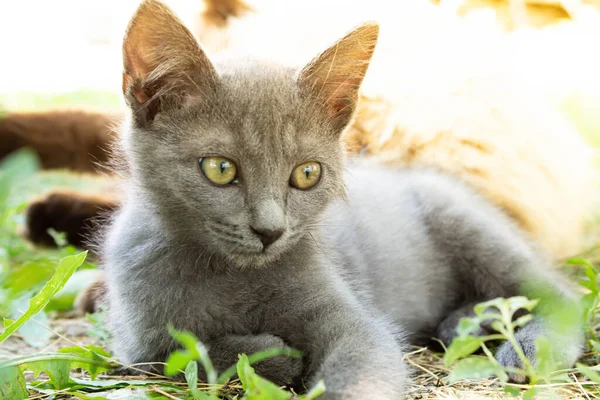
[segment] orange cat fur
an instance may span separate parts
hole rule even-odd
[[[361,100],[355,121],[345,135],[351,150],[374,156],[377,160],[393,166],[423,164],[433,166],[463,178],[501,207],[557,259],[573,256],[581,249],[585,222],[590,215],[597,182],[594,151],[583,141],[578,132],[537,88],[529,86],[524,70],[512,65],[513,50],[519,43],[519,36],[504,33],[502,28],[484,27],[470,23],[440,7],[425,3],[374,1],[350,4],[342,1],[319,2],[315,0],[282,4],[257,0],[251,5],[256,11],[234,20],[220,34],[199,32],[199,36],[213,39],[213,51],[249,51],[293,64],[305,59],[325,35],[337,36],[344,29],[366,19],[376,19],[382,24],[380,42],[363,85]],[[265,40],[273,32],[277,32],[278,40]],[[306,20],[311,20],[310,29],[306,29]]]
[[[381,41],[365,81],[356,119],[346,133],[346,141],[350,150],[391,166],[426,164],[459,176],[501,207],[557,259],[574,255],[580,250],[585,221],[591,209],[590,192],[595,188],[594,155],[575,130],[543,97],[516,79],[514,71],[504,71],[501,62],[503,54],[493,47],[503,45],[503,39],[493,32],[477,32],[488,40],[489,48],[478,48],[471,37],[473,30],[446,16],[432,5],[414,6],[409,13],[384,15],[389,2],[375,1],[359,6],[335,1],[310,5],[311,1],[281,5],[274,3],[251,4],[255,12],[245,8],[240,18],[230,20],[224,28],[221,23],[204,24],[197,34],[212,52],[241,50],[272,57],[275,53],[280,61],[295,62],[314,52],[314,47],[323,43],[323,36],[339,36],[338,32],[361,20],[374,17],[382,21]],[[311,18],[311,29],[306,29],[306,20]],[[267,38],[277,31],[278,40]],[[373,15],[376,8],[380,15]]]

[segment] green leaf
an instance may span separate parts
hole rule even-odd
[[[519,388],[511,386],[505,386],[503,391],[511,396],[516,397],[520,395],[521,394],[521,390]]]
[[[531,300],[524,296],[517,296],[506,299],[507,304],[508,304],[511,315],[515,313],[517,310],[524,309],[528,311],[532,311],[536,307],[538,303],[538,299]]]
[[[444,358],[444,362],[446,367],[450,366],[458,360],[462,358],[466,357],[478,350],[485,339],[481,337],[471,336],[466,336],[462,337],[456,337],[447,349]]]
[[[185,375],[186,381],[190,390],[190,391],[194,392],[194,390],[198,390],[197,386],[198,384],[198,367],[197,362],[193,361],[190,361],[186,367],[185,370]],[[196,398],[196,396],[193,397]]]
[[[484,357],[473,356],[468,358],[458,361],[452,370],[448,378],[450,383],[454,383],[460,380],[469,379],[488,379],[491,375],[495,375],[502,381],[507,381],[508,377],[503,368],[499,365]]]
[[[599,343],[596,338],[595,340],[589,340],[588,342],[594,353],[599,354],[600,354],[600,343]]]
[[[577,260],[578,261],[576,264],[585,266],[585,275],[588,281],[581,281],[580,284],[581,286],[585,287],[595,294],[598,294],[599,290],[598,285],[598,272],[595,267],[588,262],[584,260]]]
[[[65,257],[60,262],[54,274],[41,291],[29,301],[29,309],[15,321],[7,326],[5,324],[5,330],[0,336],[0,344],[4,341],[24,324],[45,307],[53,296],[62,289],[68,279],[74,272],[84,261],[87,255],[87,251],[77,255]]]
[[[566,264],[575,265],[580,265],[585,266],[585,274],[588,280],[589,286],[584,286],[592,291],[598,293],[598,287],[597,278],[598,272],[594,266],[586,260],[582,259],[574,258],[569,260],[568,260]]]
[[[250,365],[248,357],[243,354],[239,356],[239,360],[237,364],[237,372],[243,388],[245,392],[244,397],[245,400],[262,400],[266,399],[273,400],[286,400],[291,398],[292,394],[280,388],[273,383],[257,375],[254,370]]]
[[[564,400],[564,398],[555,391],[550,389],[551,390],[546,390],[547,398],[550,400]]]
[[[190,361],[199,361],[202,365],[206,373],[208,383],[212,385],[217,384],[217,373],[208,354],[206,347],[200,342],[196,336],[189,332],[176,330],[173,326],[169,325],[168,329],[173,338],[183,346],[185,350],[177,350],[171,353],[166,361],[165,372],[166,376],[172,376],[183,370],[187,366]]]
[[[28,321],[19,328],[18,332],[22,337],[26,343],[33,347],[40,348],[48,345],[54,334],[47,328],[50,324],[47,316],[45,312],[41,311],[35,315]]]
[[[474,308],[475,312],[479,315],[485,312],[489,312],[488,308],[495,308],[508,314],[511,315],[519,309],[523,309],[531,311],[535,308],[538,302],[537,300],[530,300],[524,296],[517,296],[509,298],[498,298],[477,304]]]
[[[196,361],[190,361],[186,367],[185,372],[186,382],[188,383],[188,387],[191,393],[194,400],[200,400],[211,399],[212,397],[198,389],[197,384],[198,386],[198,365]]]
[[[170,388],[172,390],[178,390],[184,393],[186,390],[175,385],[169,384],[165,381],[147,380],[143,379],[135,380],[118,380],[114,379],[100,380],[95,380],[79,379],[71,376],[71,382],[74,384],[69,388],[72,390],[107,390],[131,387],[144,387],[154,385]]]
[[[475,332],[480,329],[480,322],[475,318],[460,318],[459,322],[456,330],[459,336],[467,336]]]
[[[76,392],[66,391],[62,393],[64,393],[72,396],[80,400],[109,400],[108,398],[97,395],[90,396],[80,392]]]
[[[195,360],[189,356],[187,352],[181,350],[177,350],[172,352],[167,359],[165,367],[165,376],[173,376],[184,370],[188,363]]]
[[[477,315],[479,315],[485,312],[488,308],[492,307],[498,309],[498,310],[502,309],[505,305],[504,298],[497,298],[481,303],[480,303],[474,306],[474,310]]]
[[[307,400],[311,400],[315,399],[326,391],[326,387],[324,381],[320,380],[307,394],[301,397],[302,399]]]
[[[87,370],[90,375],[91,379],[95,379],[100,372],[104,372],[109,370],[110,366],[106,359],[111,357],[111,354],[107,352],[99,346],[91,345],[80,347],[77,346],[60,349],[58,352],[62,354],[69,354],[81,356],[81,358],[71,360],[71,368],[78,368]],[[93,360],[93,363],[89,362]]]
[[[569,373],[560,371],[555,371],[551,376],[550,381],[553,383],[574,383],[574,380],[570,377]]]
[[[286,347],[284,348],[274,348],[268,349],[254,353],[248,356],[250,366],[261,361],[278,356],[283,356],[295,358],[302,358],[303,354],[301,351]],[[220,375],[216,383],[223,384],[225,383],[235,375],[236,371],[237,365],[233,365],[233,366],[229,368]]]
[[[583,323],[584,312],[581,302],[577,299],[570,299],[557,293],[556,289],[549,285],[538,285],[534,286],[530,286],[527,290],[539,300],[539,305],[536,310],[536,315],[544,319],[546,325],[549,331],[554,335],[567,337],[579,330]]]
[[[57,352],[67,354],[78,354],[88,356],[92,353],[96,354],[96,355],[108,358],[112,357],[112,354],[107,351],[101,347],[96,345],[91,344],[86,346],[78,346],[66,347],[62,348]]]
[[[539,389],[538,387],[531,387],[523,393],[523,400],[534,400],[536,395],[538,394],[540,390]]]
[[[512,323],[514,328],[518,327],[522,327],[528,323],[533,319],[533,315],[531,314],[527,314],[518,318]]]
[[[12,153],[3,160],[0,164],[0,212],[4,212],[10,192],[13,187],[16,183],[21,182],[33,174],[39,167],[39,162],[37,157],[34,152],[28,149],[23,149]]]
[[[599,297],[597,293],[587,293],[581,297],[580,302],[582,308],[584,313],[584,317],[586,321],[591,317],[592,317],[599,303]]]
[[[175,340],[181,344],[189,353],[190,357],[195,360],[200,359],[200,354],[198,351],[197,345],[199,341],[197,337],[191,333],[186,331],[179,331],[175,329],[171,326],[168,327],[169,332]]]
[[[59,232],[52,228],[47,229],[47,233],[51,236],[55,243],[57,247],[64,247],[69,244],[68,243],[67,236],[65,232]]]
[[[90,314],[86,314],[86,317],[91,324],[88,330],[88,335],[96,338],[105,343],[109,341],[109,332],[106,326],[105,319],[105,311],[101,311]]]
[[[591,264],[587,260],[580,258],[575,257],[568,259],[565,263],[565,265],[576,265],[591,266]]]
[[[489,324],[493,321],[500,320],[503,318],[499,311],[489,308],[482,313],[477,315],[477,319],[482,323],[486,322],[485,323]]]
[[[490,324],[491,328],[498,332],[502,332],[506,330],[506,326],[504,322],[499,320],[495,320],[497,321],[494,321]]]
[[[56,268],[56,262],[44,259],[42,260],[35,260],[16,266],[11,267],[10,271],[3,280],[2,285],[8,292],[10,298],[17,299],[26,295],[29,299],[31,293],[42,288],[50,279],[55,272]]]
[[[26,388],[26,383],[23,375],[17,366],[12,366],[8,367],[0,367],[0,398],[5,399],[25,399],[29,397]]]
[[[596,284],[594,282],[586,281],[578,281],[579,285],[585,288],[586,288],[592,292],[592,294],[596,294],[597,292]]]
[[[30,362],[21,365],[21,370],[31,370],[36,378],[41,372],[46,372],[56,389],[62,389],[68,386],[71,364],[69,360],[61,359],[48,359]]]
[[[535,341],[536,350],[536,354],[535,358],[537,363],[536,370],[542,377],[547,378],[551,375],[552,372],[556,370],[556,365],[553,360],[553,355],[552,346],[549,340],[545,337],[538,337]]]
[[[83,290],[90,286],[90,283],[98,280],[101,274],[98,270],[90,269],[83,269],[75,272],[68,280],[62,290],[59,291],[51,300],[45,308],[45,311],[67,311],[72,309],[76,296]]]
[[[89,371],[94,369],[94,367],[98,370],[107,370],[114,367],[112,363],[102,360],[84,357],[78,354],[64,353],[41,353],[0,361],[0,372],[4,369],[17,368],[21,371],[28,370],[32,370],[36,375],[43,371],[47,373],[56,388],[61,388],[66,386],[69,380],[69,373],[72,366],[80,366]]]
[[[599,373],[594,369],[593,368],[577,362],[576,366],[579,371],[583,374],[585,375],[591,380],[597,384],[600,384],[600,373]]]

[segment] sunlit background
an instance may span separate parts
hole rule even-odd
[[[591,0],[443,0],[433,3],[423,0],[381,1],[256,0],[246,2],[255,9],[234,21],[225,29],[203,26],[200,16],[205,6],[201,0],[167,0],[181,18],[203,39],[207,48],[215,50],[223,46],[222,35],[231,39],[226,47],[257,53],[278,60],[298,55],[305,58],[326,45],[340,32],[344,32],[362,20],[376,18],[384,23],[383,40],[387,48],[395,49],[396,54],[386,53],[382,58],[398,67],[397,74],[417,75],[406,79],[420,84],[432,78],[420,79],[429,68],[446,71],[442,79],[469,74],[513,73],[512,79],[521,79],[523,84],[531,85],[557,103],[569,102],[568,111],[579,118],[594,119],[600,109],[598,97],[600,90],[598,44],[600,33],[600,2]],[[20,0],[2,2],[0,17],[0,47],[2,51],[0,74],[0,94],[5,107],[16,108],[35,106],[23,93],[56,94],[78,91],[92,91],[118,94],[121,76],[120,41],[128,19],[137,4],[137,0]]]

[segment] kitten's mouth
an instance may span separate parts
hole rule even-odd
[[[257,257],[268,256],[273,255],[279,253],[278,251],[273,251],[270,246],[263,246],[263,248],[262,249],[241,251],[232,252],[231,254],[238,257]]]
[[[225,234],[222,228],[213,224],[208,224],[207,227],[218,241],[222,244],[217,246],[222,254],[241,267],[262,267],[275,261],[285,252],[289,245],[289,235],[280,235],[274,240],[267,240],[270,238],[264,238],[258,243],[260,241],[252,241],[240,234],[234,235]]]
[[[276,261],[284,251],[281,247],[267,246],[261,249],[251,250],[250,249],[241,251],[237,250],[230,253],[231,258],[242,267],[265,267]]]

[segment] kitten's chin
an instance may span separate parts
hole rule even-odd
[[[292,248],[297,244],[297,240],[286,238],[282,238],[274,244],[270,246],[265,250],[251,250],[247,248],[234,247],[228,249],[224,247],[220,248],[221,253],[225,258],[229,265],[242,269],[248,269],[253,268],[257,269],[262,268],[267,268],[278,262],[285,254],[289,253]]]
[[[281,258],[281,253],[259,252],[261,253],[232,253],[227,256],[230,262],[239,268],[268,268]]]

